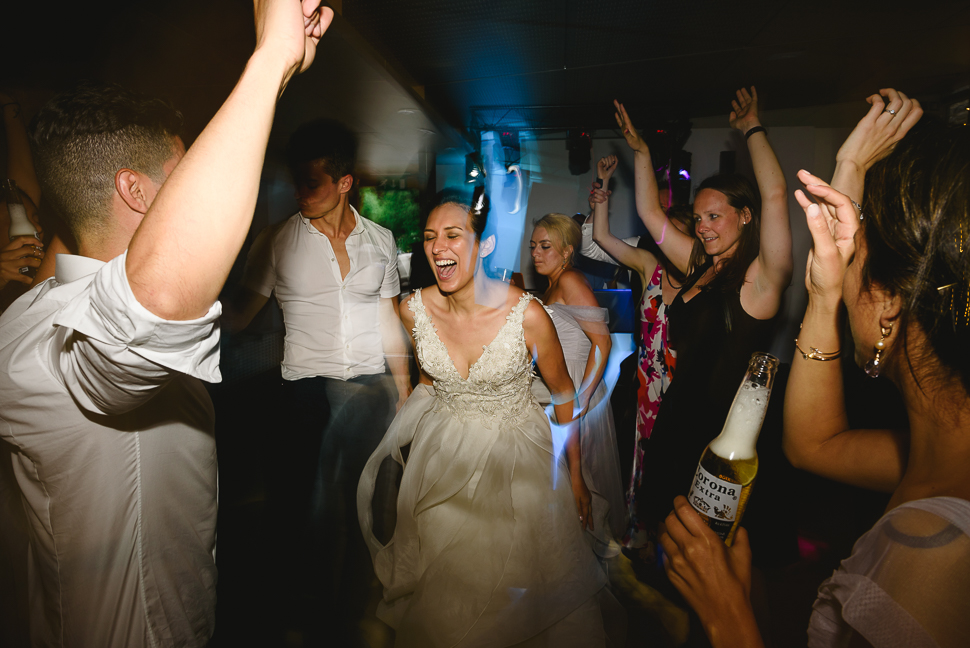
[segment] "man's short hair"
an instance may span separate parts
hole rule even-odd
[[[357,138],[346,126],[334,120],[322,119],[306,123],[297,128],[290,138],[285,151],[287,166],[298,182],[301,168],[306,163],[317,160],[322,160],[324,170],[335,182],[347,175],[354,175],[357,152]]]
[[[159,184],[165,180],[164,165],[175,154],[174,139],[182,129],[182,115],[169,104],[159,99],[135,94],[116,84],[84,84],[49,101],[36,115],[31,124],[31,137],[36,167],[46,205],[51,205],[80,242],[83,235],[99,231],[108,224],[117,171],[127,168],[143,173]]]

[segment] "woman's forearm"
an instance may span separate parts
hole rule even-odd
[[[19,104],[10,99],[2,99],[5,105],[1,108],[7,137],[7,171],[8,177],[16,182],[22,191],[28,195],[35,205],[39,206],[41,199],[40,187],[31,156],[26,129],[23,122]]]
[[[790,282],[793,270],[792,238],[788,207],[787,184],[779,163],[765,132],[756,132],[746,139],[762,201],[759,259],[764,273],[764,277],[774,290],[779,292],[785,289]]]
[[[634,153],[636,208],[642,221],[666,257],[682,272],[687,273],[694,238],[685,234],[670,224],[666,215],[660,205],[658,188],[649,149],[645,145]]]

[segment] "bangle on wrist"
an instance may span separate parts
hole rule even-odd
[[[841,354],[841,350],[837,350],[833,352],[823,352],[815,347],[809,347],[809,352],[806,352],[800,348],[797,337],[794,341],[796,350],[802,355],[803,359],[810,360],[822,361],[822,362],[834,360],[839,358]],[[803,327],[800,323],[799,330]]]
[[[767,134],[767,129],[762,126],[756,126],[743,133],[746,141],[753,135],[760,132]]]
[[[850,201],[857,210],[858,210],[859,214],[859,218],[860,222],[864,218],[863,213],[863,209],[861,204],[850,198],[849,199]]]
[[[802,355],[803,359],[821,361],[823,362],[838,359],[841,355],[841,349],[834,352],[823,352],[815,347],[810,347],[808,352],[800,349],[797,337],[795,340],[795,349]]]

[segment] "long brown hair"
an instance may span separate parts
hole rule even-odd
[[[742,229],[737,250],[729,258],[720,260],[715,269],[714,279],[700,288],[704,290],[739,291],[744,282],[747,269],[758,255],[760,248],[760,212],[761,204],[759,192],[747,177],[737,174],[720,174],[705,179],[698,188],[695,196],[706,188],[721,192],[726,198],[729,205],[741,213],[747,208],[752,218]],[[689,264],[689,272],[693,272],[710,260],[696,234]]]

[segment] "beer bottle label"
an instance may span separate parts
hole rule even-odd
[[[700,513],[708,519],[709,526],[723,539],[728,535],[734,523],[742,490],[742,485],[724,480],[717,477],[698,465],[689,498],[691,505]]]

